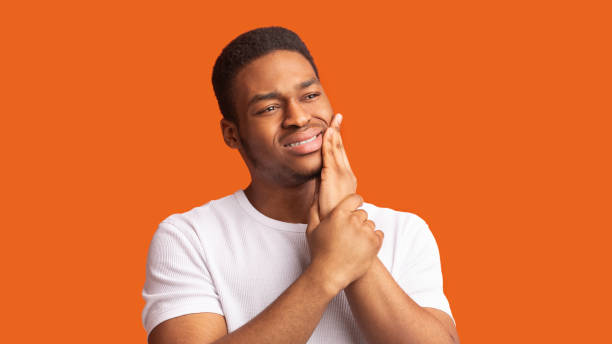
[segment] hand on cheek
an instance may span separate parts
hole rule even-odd
[[[357,181],[351,169],[342,141],[339,129],[342,117],[339,113],[332,118],[331,124],[326,131],[323,138],[322,157],[323,155],[323,165],[318,197],[319,203],[319,214],[322,219],[326,216],[347,196],[356,192]]]

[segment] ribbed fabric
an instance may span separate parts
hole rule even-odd
[[[147,258],[146,279],[142,294],[146,302],[142,315],[143,324],[147,333],[163,321],[181,315],[202,312],[211,312],[224,315],[229,333],[234,331],[252,319],[269,305],[297,279],[310,263],[309,251],[305,235],[306,224],[285,223],[265,216],[253,207],[241,189],[233,194],[180,214],[174,214],[162,221],[152,239]],[[443,292],[439,253],[435,240],[425,221],[416,215],[364,203],[362,207],[385,234],[385,239],[378,256],[403,290],[421,306],[438,308],[452,316],[448,302]],[[329,304],[308,343],[367,343],[352,314],[346,296],[342,290]]]

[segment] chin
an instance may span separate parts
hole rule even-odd
[[[303,166],[293,166],[291,173],[291,177],[295,182],[299,184],[304,183],[313,179],[319,177],[322,169],[322,162],[320,158],[316,162],[299,164]]]
[[[306,174],[320,173],[323,166],[321,154],[317,155],[313,155],[307,158],[302,159],[294,164],[296,172],[301,171]]]

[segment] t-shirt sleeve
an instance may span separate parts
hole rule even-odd
[[[422,307],[429,307],[439,309],[445,312],[452,318],[453,318],[448,301],[443,291],[443,282],[439,252],[437,244],[434,237],[425,221],[415,214],[411,214],[411,218],[407,219],[408,225],[402,229],[400,237],[398,257],[400,257],[399,264],[395,265],[398,285],[418,304]]]
[[[201,243],[194,229],[185,223],[174,223],[164,220],[158,227],[153,237],[149,248],[146,267],[146,280],[143,288],[142,295],[146,303],[142,313],[142,321],[148,335],[159,324],[165,320],[187,314],[206,312],[210,312],[224,315],[219,301],[218,294],[213,284]]]

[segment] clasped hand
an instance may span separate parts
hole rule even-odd
[[[334,118],[324,134],[322,151],[323,165],[320,178],[316,184],[314,198],[310,210],[306,234],[311,253],[312,263],[320,267],[320,271],[333,281],[335,286],[341,290],[353,281],[365,274],[382,245],[384,235],[382,231],[376,229],[374,222],[368,219],[367,211],[358,208],[364,203],[362,197],[356,194],[357,180],[350,166],[342,141],[339,130],[342,117],[339,113]]]

